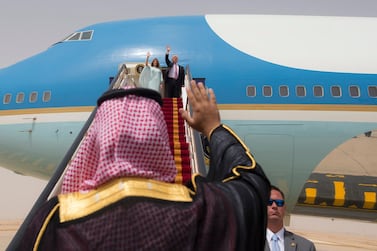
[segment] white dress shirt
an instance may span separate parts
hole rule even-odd
[[[268,242],[271,251],[272,249],[273,251],[272,246],[272,236],[275,234],[277,235],[279,239],[278,238],[278,243],[280,250],[280,251],[284,251],[284,228],[275,233],[272,232],[272,231],[267,228],[266,235],[266,239]]]

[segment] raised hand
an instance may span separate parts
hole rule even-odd
[[[221,123],[219,111],[217,106],[216,99],[215,95],[212,89],[206,89],[203,84],[204,83],[199,82],[198,84],[193,80],[187,88],[187,94],[189,102],[191,106],[192,111],[192,115],[189,114],[189,112],[181,108],[180,111],[181,116],[185,119],[190,126],[196,130],[203,133],[205,136],[209,137],[212,130],[219,126]]]

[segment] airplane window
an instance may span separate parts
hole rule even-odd
[[[93,34],[93,30],[89,31],[78,32],[74,33],[67,37],[64,41],[74,41],[85,40],[89,40],[91,39]]]
[[[317,85],[313,87],[313,92],[315,97],[322,97],[324,96],[323,87],[319,85]]]
[[[254,86],[247,86],[247,96],[251,97],[255,97],[256,95],[256,87]]]
[[[49,102],[51,99],[51,91],[46,91],[44,92],[43,93],[43,100],[42,98],[43,102]]]
[[[372,97],[376,98],[377,96],[377,86],[368,86],[368,94],[371,98]]]
[[[24,102],[24,100],[25,94],[21,92],[17,94],[16,99],[16,103],[20,103]]]
[[[79,40],[81,32],[80,34],[80,32],[76,32],[78,33],[75,33],[70,37],[66,40],[72,41],[75,40]]]
[[[340,86],[331,86],[331,95],[334,97],[341,97],[341,90]]]
[[[3,104],[9,104],[11,101],[11,94],[5,94],[3,98]]]
[[[279,95],[282,97],[288,97],[289,95],[289,91],[288,86],[284,85],[283,85],[279,87]]]
[[[349,92],[351,97],[360,97],[360,91],[358,86],[353,85],[349,87]]]
[[[93,31],[84,31],[83,33],[82,31],[81,40],[89,40],[93,37],[92,36]]]
[[[305,86],[296,86],[296,95],[299,97],[305,97],[306,95],[306,91]]]
[[[267,97],[271,97],[272,95],[272,87],[270,86],[263,86],[263,96]]]
[[[37,92],[32,92],[31,94],[30,92],[29,101],[31,103],[35,103],[37,100]]]
[[[376,98],[377,96],[377,86],[368,86],[368,93],[370,97]]]

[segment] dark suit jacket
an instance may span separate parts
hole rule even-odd
[[[180,83],[183,87],[184,81],[184,67],[178,64],[179,68],[179,74],[177,79],[177,83]],[[169,71],[170,71],[173,64],[173,62],[171,62],[169,58],[169,54],[165,54],[165,59],[166,65],[167,65],[169,69],[168,69],[166,77],[168,77],[169,73]]]
[[[314,243],[307,239],[285,229],[284,234],[284,251],[316,251],[316,249],[314,245]],[[268,242],[267,240],[266,243],[264,251],[270,251],[270,250]]]

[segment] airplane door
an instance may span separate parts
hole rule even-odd
[[[262,166],[269,178],[273,180],[274,183],[279,186],[289,183],[291,177],[286,177],[287,170],[293,171],[293,137],[290,135],[277,135],[255,134],[245,136],[245,142],[250,148],[251,153],[253,154],[256,159]],[[267,152],[265,148],[257,147],[261,145],[269,147]]]

